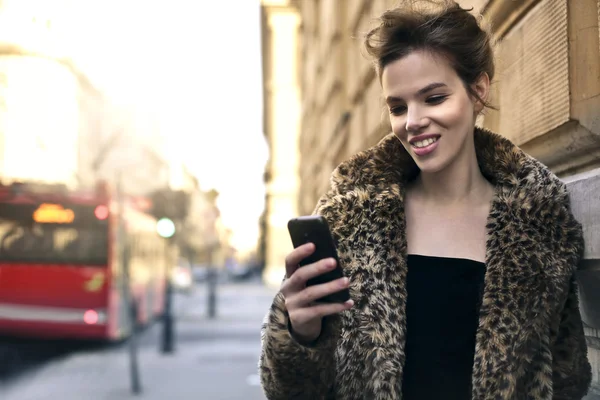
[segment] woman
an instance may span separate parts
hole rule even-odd
[[[546,168],[503,137],[474,126],[476,118],[485,108],[494,67],[490,37],[468,11],[451,2],[429,2],[433,6],[425,9],[409,4],[382,14],[379,25],[367,35],[366,47],[375,60],[393,131],[376,146],[341,164],[333,174],[330,190],[319,202],[315,211],[327,219],[337,242],[340,262],[347,278],[308,288],[305,281],[335,266],[331,259],[297,269],[299,262],[315,249],[311,243],[293,250],[286,259],[287,275],[264,324],[260,372],[265,393],[269,399],[581,399],[588,390],[591,373],[573,276],[583,249],[581,226],[571,214],[566,186]],[[314,304],[314,300],[349,286],[352,300],[344,304]]]

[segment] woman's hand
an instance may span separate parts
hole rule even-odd
[[[320,336],[323,317],[341,312],[353,307],[353,301],[349,300],[343,303],[323,303],[315,304],[315,301],[327,295],[335,293],[348,287],[349,283],[348,278],[344,277],[330,282],[306,287],[306,281],[336,268],[336,261],[330,257],[299,268],[299,262],[312,254],[315,250],[315,244],[308,243],[293,250],[286,258],[286,278],[280,290],[285,299],[285,303],[289,316],[293,334],[299,340],[305,342],[313,342]]]

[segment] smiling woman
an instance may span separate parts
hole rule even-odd
[[[592,379],[574,277],[583,249],[581,224],[573,217],[566,186],[546,167],[502,136],[474,126],[477,117],[485,110],[494,69],[491,38],[474,15],[451,0],[405,0],[400,7],[385,12],[366,38],[366,48],[374,59],[393,131],[375,146],[340,164],[331,177],[331,185],[314,210],[327,220],[335,240],[344,278],[310,287],[305,283],[335,267],[335,260],[326,259],[298,268],[299,264],[316,250],[311,243],[297,248],[285,257],[287,275],[264,322],[261,364],[261,381],[269,399],[449,399],[583,399]],[[315,303],[319,299],[348,286],[352,299],[344,303]]]

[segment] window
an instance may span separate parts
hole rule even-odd
[[[98,220],[94,215],[95,206],[72,206],[67,209],[73,211],[75,217],[71,223],[42,223],[34,221],[33,216],[39,205],[21,204],[0,204],[0,262],[15,262],[53,264],[98,265],[106,265],[108,261],[108,225],[107,220]]]

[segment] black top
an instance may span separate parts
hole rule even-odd
[[[405,351],[406,359],[403,371],[403,400],[427,400],[431,399],[460,400],[471,399],[471,382],[479,308],[481,303],[485,273],[485,264],[473,260],[414,255],[408,255],[407,293],[407,335]]]

